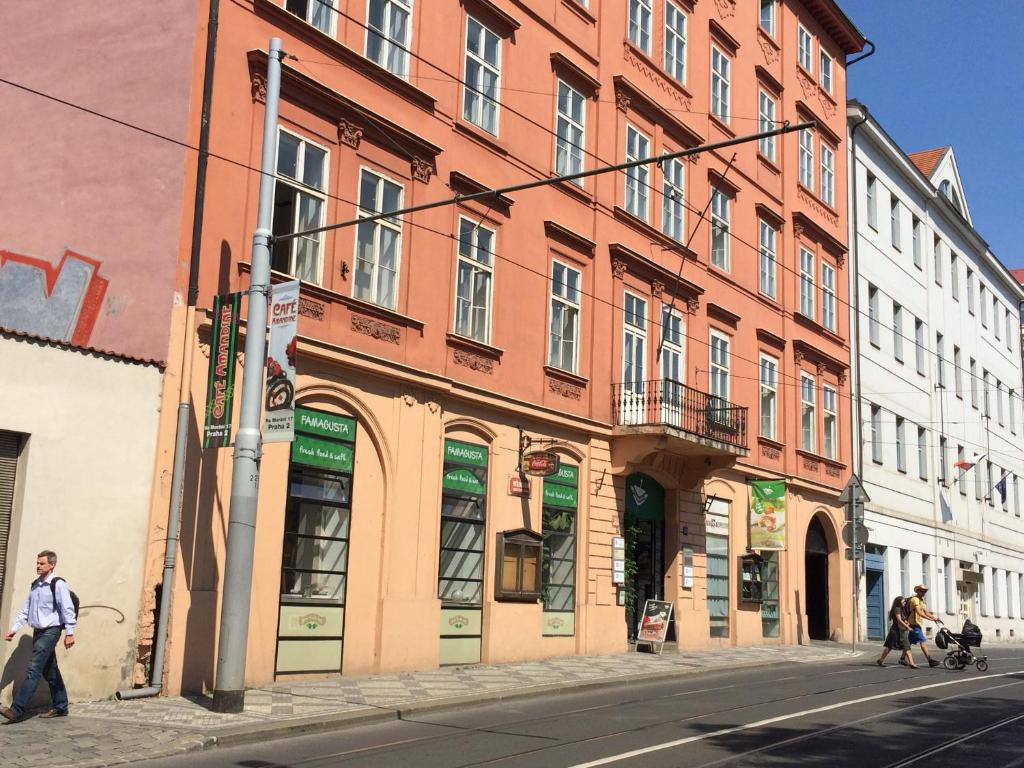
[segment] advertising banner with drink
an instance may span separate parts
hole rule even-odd
[[[786,550],[786,520],[785,501],[786,491],[785,482],[780,480],[759,480],[750,482],[750,548],[754,550]]]
[[[264,432],[264,442],[291,442],[294,438],[294,415],[295,365],[300,284],[297,280],[277,284],[272,287],[269,316],[270,320],[270,333],[266,364]]]

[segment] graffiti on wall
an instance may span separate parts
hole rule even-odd
[[[0,250],[0,327],[80,346],[88,346],[108,285],[108,279],[99,276],[100,262],[67,250],[57,266],[31,257]]]

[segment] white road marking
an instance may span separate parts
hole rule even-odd
[[[1024,674],[1024,670],[979,677],[965,678],[909,688],[904,688],[893,692],[874,695],[761,720],[704,734],[687,737],[602,758],[588,762],[569,766],[569,768],[592,768],[695,742],[762,727],[773,724],[872,701],[906,695],[915,692],[986,679]]]

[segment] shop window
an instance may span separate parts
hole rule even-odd
[[[276,667],[277,674],[340,672],[342,660],[350,538],[356,424],[352,418],[300,407],[296,411],[295,439],[292,448],[282,556]]]
[[[762,585],[762,596],[761,609],[762,631],[764,637],[779,637],[780,622],[779,617],[779,560],[778,553],[774,551],[762,553],[763,560],[761,569]]]
[[[497,551],[502,555],[496,563],[495,599],[499,601],[535,602],[541,598],[542,536],[525,528],[497,533]]]
[[[740,602],[762,603],[763,599],[763,560],[757,553],[740,556]]]
[[[729,636],[729,547],[728,537],[708,534],[706,538],[707,558],[707,604],[709,615],[711,637],[725,638]]]
[[[562,463],[557,474],[544,479],[543,490],[542,532],[543,538],[542,595],[544,609],[543,635],[573,635],[575,630],[576,529],[578,506],[578,467]]]

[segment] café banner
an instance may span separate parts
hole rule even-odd
[[[236,355],[241,297],[241,292],[215,296],[213,307],[213,320],[211,332],[211,350],[208,377],[204,437],[203,448],[230,446],[236,367],[234,363]]]
[[[294,438],[294,421],[295,365],[300,285],[298,280],[273,285],[270,303],[270,330],[266,366],[264,432],[264,442],[291,442]]]
[[[786,489],[785,482],[780,480],[759,480],[750,482],[750,548],[754,550],[786,550],[786,514],[785,505]]]

